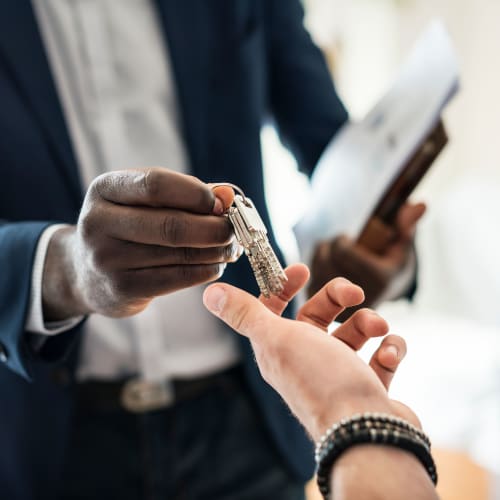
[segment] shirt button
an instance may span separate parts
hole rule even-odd
[[[3,344],[0,343],[0,362],[5,363],[7,362],[8,358],[8,354],[6,349]]]

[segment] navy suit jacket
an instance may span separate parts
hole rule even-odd
[[[73,373],[77,361],[81,327],[51,338],[40,349],[35,349],[24,327],[28,307],[32,264],[38,239],[45,227],[54,222],[76,223],[83,196],[77,162],[31,4],[28,0],[0,2],[0,360],[0,495],[8,500],[55,499],[57,480],[61,474],[72,411]],[[301,169],[310,174],[327,143],[347,119],[347,114],[337,95],[322,56],[303,27],[303,13],[299,0],[157,0],[157,6],[169,46],[183,120],[184,134],[194,175],[206,181],[230,181],[240,186],[255,202],[267,225],[269,221],[265,205],[260,147],[260,128],[265,119],[274,119],[283,141],[295,155]],[[248,381],[270,429],[270,434],[296,477],[305,480],[312,474],[312,454],[307,438],[276,393],[261,380],[247,341],[241,339],[241,347]],[[228,267],[224,278],[243,288],[257,292],[248,263],[244,260]]]

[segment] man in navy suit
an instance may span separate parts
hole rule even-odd
[[[238,259],[227,221],[220,216],[224,207],[205,182],[229,181],[242,187],[253,200],[267,225],[259,138],[262,122],[271,117],[302,170],[310,174],[327,143],[347,120],[347,114],[336,93],[322,55],[303,28],[303,12],[298,0],[272,0],[96,1],[24,0],[0,5],[0,350],[0,492],[8,500],[72,498],[303,498],[303,484],[313,473],[309,440],[273,390],[262,381],[247,343],[202,314],[200,284],[219,278],[227,263]],[[409,236],[418,215],[411,211],[401,217],[401,237],[390,243],[405,250],[399,260],[365,261],[354,252],[345,254],[364,264],[363,280],[383,276],[378,293],[404,268],[411,244]],[[256,293],[255,281],[246,262],[228,265],[224,278]],[[332,255],[323,253],[321,282],[332,278],[325,266]]]

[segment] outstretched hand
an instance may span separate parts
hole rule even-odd
[[[289,267],[286,272],[289,279],[281,296],[268,299],[262,297],[258,299],[239,289],[223,283],[217,283],[208,287],[204,295],[204,306],[238,332],[250,339],[263,378],[278,391],[315,440],[334,422],[359,412],[376,411],[398,415],[418,425],[418,419],[407,407],[389,399],[387,392],[392,377],[406,351],[404,340],[394,335],[386,336],[374,354],[368,366],[356,355],[356,351],[370,338],[386,335],[388,328],[386,322],[374,312],[365,309],[359,311],[329,336],[326,331],[328,324],[345,309],[363,300],[363,292],[359,287],[342,278],[336,279],[327,284],[301,308],[295,321],[279,317],[287,304],[306,283],[309,273],[306,266],[300,264]]]

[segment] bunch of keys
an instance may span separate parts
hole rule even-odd
[[[241,189],[232,184],[226,183],[217,184],[231,187],[237,192],[233,204],[228,210],[227,215],[233,226],[237,241],[243,248],[248,258],[260,290],[267,299],[272,295],[280,295],[284,288],[287,277],[278,259],[269,242],[267,235],[267,230],[259,214],[250,198],[246,197]]]

